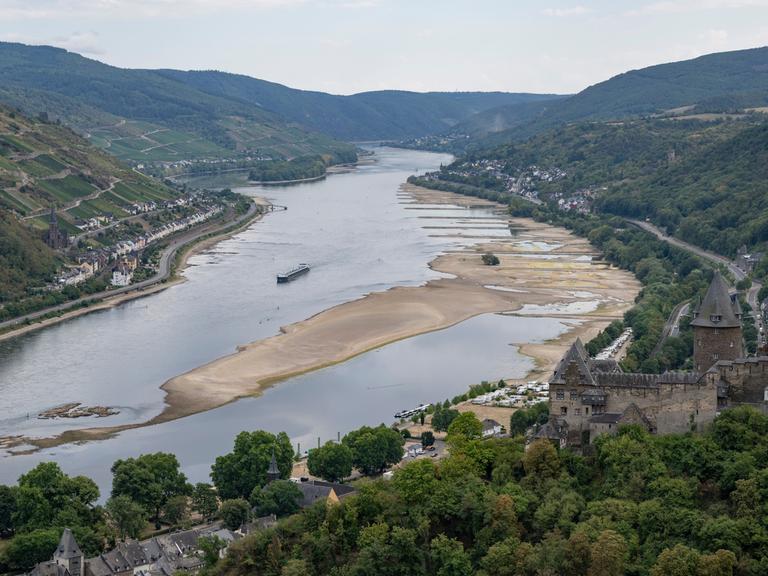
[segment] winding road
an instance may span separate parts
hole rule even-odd
[[[661,229],[649,222],[631,219],[627,219],[628,222],[653,235],[659,239],[679,248],[687,251],[716,264],[725,266],[733,275],[737,282],[747,278],[746,272],[736,266],[735,262],[721,255],[703,249],[671,236],[666,235]],[[763,284],[753,280],[751,286],[746,295],[746,299],[752,310],[756,328],[758,333],[758,344],[764,344],[762,317],[759,306],[758,294]],[[657,346],[658,350],[663,343],[679,325],[680,316],[684,313],[682,307],[688,303],[681,303],[673,311],[663,330],[662,337]]]

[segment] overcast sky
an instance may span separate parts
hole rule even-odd
[[[713,52],[768,45],[768,0],[558,1],[530,0],[0,0],[0,40],[56,45],[117,66],[143,68],[215,69],[245,74],[301,88],[345,94],[387,88],[415,90],[488,90],[571,93],[626,70]]]

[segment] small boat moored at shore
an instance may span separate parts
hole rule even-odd
[[[416,408],[408,410],[402,410],[395,413],[394,418],[399,419],[408,418],[412,416],[426,411],[432,404],[422,404]]]
[[[286,283],[291,281],[300,276],[309,272],[310,268],[309,264],[299,264],[297,267],[285,273],[279,274],[277,276],[277,283]]]

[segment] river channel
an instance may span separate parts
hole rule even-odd
[[[280,327],[309,317],[335,305],[395,286],[414,286],[442,276],[427,265],[439,254],[479,240],[450,235],[451,225],[467,215],[495,217],[491,208],[456,210],[442,206],[410,211],[397,190],[409,175],[434,169],[451,159],[445,155],[375,147],[372,160],[346,173],[332,175],[324,180],[282,187],[243,187],[237,191],[266,198],[288,209],[271,213],[242,232],[191,258],[183,276],[188,280],[159,293],[0,342],[0,435],[50,436],[68,429],[142,422],[158,414],[163,408],[162,384],[170,378],[235,351],[236,346],[277,334]],[[0,451],[0,483],[14,483],[17,477],[41,461],[56,460],[67,473],[90,475],[106,494],[110,486],[109,468],[115,459],[161,450],[176,453],[191,481],[206,481],[214,457],[230,450],[235,435],[242,430],[286,431],[295,443],[308,447],[365,424],[390,423],[395,410],[450,397],[466,390],[468,384],[504,376],[522,377],[533,364],[510,343],[547,340],[568,329],[556,318],[483,315],[447,329],[397,342],[337,365],[281,382],[257,398],[248,398],[208,412],[156,426],[126,431],[106,440],[65,445],[22,456]],[[113,407],[121,413],[107,418],[39,420],[39,411],[70,402]],[[286,285],[276,285],[275,275],[301,262],[311,263],[312,272]],[[448,233],[430,234],[424,217],[438,217]],[[499,230],[476,229],[471,236],[499,234]]]

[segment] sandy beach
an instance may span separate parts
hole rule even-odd
[[[546,377],[575,337],[588,340],[631,307],[640,285],[632,275],[603,263],[588,242],[564,229],[526,219],[508,218],[503,207],[484,200],[404,185],[397,196],[407,209],[417,211],[429,205],[452,205],[460,209],[475,206],[500,208],[495,218],[467,216],[465,228],[441,229],[439,219],[424,218],[424,225],[431,233],[472,239],[472,229],[498,229],[498,234],[483,238],[479,243],[443,254],[429,264],[434,270],[450,275],[418,287],[397,287],[331,308],[303,321],[282,328],[280,334],[239,347],[236,352],[169,380],[162,387],[166,394],[166,409],[153,419],[143,423],[69,431],[55,438],[24,439],[29,445],[45,447],[73,441],[106,437],[119,431],[161,423],[209,410],[247,396],[257,395],[267,387],[292,376],[335,364],[389,343],[431,331],[443,329],[482,313],[498,313],[561,318],[572,328],[557,339],[543,343],[511,342],[536,362],[528,378]],[[499,266],[485,266],[480,258],[484,252],[492,252],[500,258]]]

